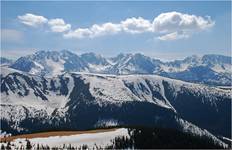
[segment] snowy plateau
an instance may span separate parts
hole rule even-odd
[[[94,133],[85,133],[77,134],[62,136],[57,136],[39,137],[35,137],[30,139],[31,144],[33,148],[34,149],[35,149],[40,146],[42,147],[42,145],[50,147],[56,147],[60,149],[64,149],[64,146],[67,145],[67,146],[72,145],[72,147],[76,148],[80,148],[84,145],[88,145],[88,148],[91,149],[96,148],[96,146],[106,147],[106,146],[110,145],[112,140],[116,137],[120,136],[129,137],[128,130],[124,128],[120,128],[110,131],[106,131]],[[16,139],[15,139],[11,142],[12,144],[11,148],[14,149],[26,148],[27,140],[26,138],[18,138]],[[6,147],[7,143],[1,143],[5,145]]]

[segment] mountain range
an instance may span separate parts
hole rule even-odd
[[[193,55],[182,60],[178,60],[166,62],[146,56],[138,53],[134,54],[119,54],[118,56],[110,58],[106,58],[100,55],[93,53],[87,53],[80,55],[78,55],[66,50],[60,51],[39,51],[34,54],[21,57],[14,62],[8,62],[10,68],[16,69],[36,75],[49,76],[53,76],[61,74],[65,72],[85,72],[89,73],[112,74],[116,75],[137,74],[153,74],[180,80],[198,83],[202,83],[212,85],[217,85],[226,86],[231,85],[232,66],[231,57],[227,56],[211,54],[209,55],[205,55],[201,57]],[[6,59],[2,58],[5,62]]]
[[[61,130],[81,130],[92,128],[122,125],[147,126],[155,126],[165,128],[172,128],[198,136],[209,138],[217,143],[224,144],[218,137],[221,136],[230,138],[231,129],[230,128],[231,124],[230,120],[231,104],[230,90],[226,90],[199,84],[190,83],[154,75],[123,75],[119,76],[111,75],[103,75],[80,73],[66,73],[51,78],[33,75],[5,67],[1,67],[1,130],[14,134],[35,132],[54,129]]]
[[[8,133],[17,134],[54,130],[84,130],[94,128],[99,128],[117,126],[139,126],[169,128],[204,138],[208,139],[222,146],[227,147],[223,140],[225,138],[231,139],[231,90],[227,88],[213,85],[230,85],[232,80],[228,77],[231,75],[231,57],[216,55],[193,56],[180,60],[165,62],[139,54],[121,54],[112,58],[104,58],[103,56],[90,53],[79,55],[74,54],[65,50],[60,52],[52,51],[40,51],[32,55],[21,57],[15,61],[10,61],[3,59],[1,67],[1,130]],[[179,80],[180,78],[186,81]]]

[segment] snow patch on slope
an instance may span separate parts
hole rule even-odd
[[[49,68],[49,69],[53,70],[50,72],[52,73],[51,76],[55,76],[62,73],[64,70],[64,65],[65,61],[61,59],[57,62],[54,61],[50,59],[46,59],[46,63]]]

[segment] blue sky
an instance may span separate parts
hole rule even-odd
[[[220,2],[213,1],[209,2],[128,2],[77,2],[73,1],[65,2],[5,2],[1,2],[1,52],[2,56],[14,58],[31,53],[38,50],[58,50],[67,49],[77,53],[93,52],[107,56],[113,56],[122,53],[135,53],[139,52],[149,56],[166,60],[183,58],[190,55],[217,54],[230,55],[231,49],[230,40],[231,42],[231,18],[230,1]]]

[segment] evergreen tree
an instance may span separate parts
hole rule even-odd
[[[1,150],[5,150],[5,147],[2,143],[1,148]]]
[[[88,146],[86,145],[82,145],[82,150],[87,150],[88,148]]]
[[[10,142],[8,142],[6,148],[7,150],[11,150],[11,146]]]
[[[39,150],[40,150],[39,144],[38,143],[36,149]]]
[[[26,142],[26,149],[28,150],[32,148],[32,146],[29,140],[26,140],[27,144]]]

